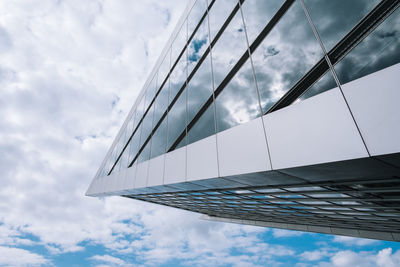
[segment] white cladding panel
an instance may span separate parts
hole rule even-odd
[[[147,182],[148,166],[148,161],[143,162],[139,163],[138,162],[137,169],[135,183],[135,188],[141,188],[146,187]]]
[[[136,163],[135,165],[127,169],[126,177],[125,180],[125,184],[124,189],[129,190],[130,190],[134,189],[136,177],[136,165],[137,167]]]
[[[184,147],[175,150],[166,154],[165,164],[164,183],[165,184],[170,184],[174,183],[183,182],[186,180],[186,147]]]
[[[343,85],[343,91],[371,155],[379,155],[391,153],[400,152],[400,106],[399,102],[400,96],[400,64],[398,64],[353,81]]]
[[[273,169],[281,169],[350,159],[368,157],[368,154],[353,120],[339,89],[336,88],[264,116],[264,120],[269,146]]]
[[[218,177],[217,149],[216,140],[216,136],[214,135],[198,141],[187,146],[187,181],[212,178]]]
[[[164,167],[165,159],[165,155],[161,155],[159,156],[154,158],[149,161],[149,170],[147,184],[148,187],[152,186],[156,186],[163,185]]]
[[[271,170],[270,162],[268,152],[264,131],[261,118],[256,119],[251,121],[224,131],[217,134],[219,168],[220,176],[226,176]]]

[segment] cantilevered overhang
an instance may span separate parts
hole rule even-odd
[[[353,81],[333,89],[199,141],[110,175],[94,179],[86,195],[95,196],[120,195],[202,213],[214,218],[226,218],[223,220],[247,220],[246,222],[276,223],[282,228],[294,229],[291,225],[309,225],[316,232],[330,232],[319,227],[344,230],[331,233],[399,241],[400,225],[400,108],[399,103],[400,63]],[[378,232],[383,234],[360,234],[360,231]],[[356,230],[359,234],[348,234]]]

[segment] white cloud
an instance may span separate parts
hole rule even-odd
[[[323,249],[311,251],[306,251],[300,254],[300,257],[305,260],[308,261],[317,261],[322,259],[333,254],[333,253],[327,250],[322,248]]]
[[[339,243],[349,246],[360,246],[373,245],[378,243],[381,241],[370,239],[359,238],[344,236],[334,236],[334,237],[333,241]]]
[[[277,229],[273,229],[273,236],[278,238],[283,237],[290,237],[299,236],[305,234],[305,232],[297,231],[293,230]]]
[[[110,264],[116,266],[127,266],[127,263],[119,258],[108,255],[95,255],[91,257],[90,256],[90,260],[92,260],[98,262],[102,262],[108,264]]]
[[[377,253],[363,251],[358,253],[353,251],[348,250],[340,251],[336,253],[331,257],[329,262],[323,262],[319,263],[319,266],[324,267],[393,267],[400,266],[400,250],[393,253],[391,248],[386,248],[381,250]]]
[[[41,266],[45,264],[50,264],[50,261],[42,256],[28,251],[23,249],[10,247],[0,246],[0,266],[11,266],[15,267],[22,266]]]

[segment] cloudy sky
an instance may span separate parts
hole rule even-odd
[[[186,4],[184,0],[159,1],[155,0],[138,1],[118,0],[21,0],[7,1],[0,1],[0,247],[0,266],[300,266],[400,266],[400,245],[396,243],[253,227],[202,221],[197,214],[116,197],[98,199],[83,196],[89,184],[173,29]]]

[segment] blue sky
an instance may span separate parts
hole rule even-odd
[[[353,266],[400,266],[400,245],[396,243],[211,222],[200,220],[200,215],[171,208],[115,197],[97,199],[83,196],[106,152],[174,27],[186,4],[183,0],[158,1],[96,0],[89,1],[71,0],[17,0],[19,1],[0,1],[0,144],[0,266]]]

